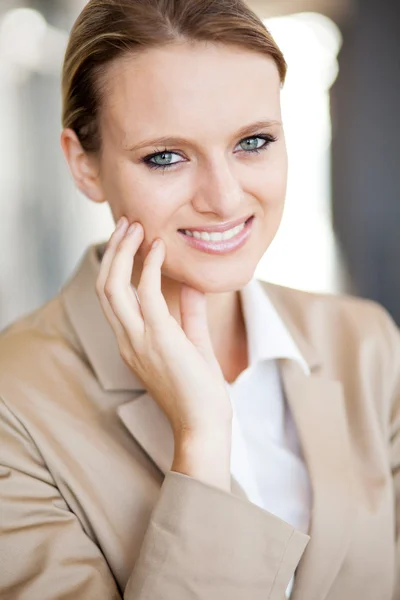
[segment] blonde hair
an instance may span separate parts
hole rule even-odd
[[[72,29],[64,61],[62,77],[63,128],[73,128],[86,152],[97,153],[101,148],[99,117],[102,100],[102,82],[108,66],[119,58],[148,49],[184,41],[202,41],[231,44],[265,54],[273,59],[279,71],[281,83],[285,80],[287,66],[283,54],[262,22],[243,0],[90,0],[79,16]]]

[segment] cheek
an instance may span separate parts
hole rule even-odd
[[[161,172],[154,173],[136,165],[126,164],[115,169],[112,175],[113,184],[112,186],[115,191],[114,203],[118,204],[116,210],[118,214],[126,216],[130,222],[140,221],[144,229],[144,239],[138,251],[137,256],[139,263],[143,263],[149,251],[153,241],[160,236],[167,241],[169,246],[176,234],[177,222],[175,216],[180,210],[183,205],[187,204],[187,186],[182,184],[181,178],[175,180],[171,177],[163,177]]]
[[[266,210],[279,209],[283,206],[285,200],[287,183],[287,169],[282,163],[275,165],[269,164],[264,167],[263,173],[260,173],[259,177],[253,179],[252,191],[252,195],[259,200],[260,203]]]
[[[277,154],[268,166],[268,182],[271,195],[277,203],[284,202],[286,192],[288,169],[288,164],[286,151],[284,146],[282,146]]]
[[[283,206],[286,194],[288,169],[288,163],[285,143],[278,143],[271,147],[271,152],[267,151],[267,155],[257,167],[253,169],[250,177],[247,182],[246,189],[261,205],[264,209],[270,211],[276,209],[279,211]]]
[[[108,170],[108,188],[111,192],[110,203],[115,206],[120,214],[124,214],[130,221],[138,221],[144,226],[146,238],[150,235],[156,234],[165,227],[174,211],[180,206],[182,189],[179,195],[174,187],[159,174],[153,174],[144,167],[125,161],[120,163],[114,163],[113,168]]]

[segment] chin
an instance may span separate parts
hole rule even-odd
[[[162,270],[163,276],[175,281],[183,283],[206,294],[226,293],[240,290],[247,285],[253,277],[258,264],[266,250],[265,245],[257,248],[249,248],[247,252],[240,251],[235,255],[220,257],[199,256],[203,260],[192,260],[190,256],[184,258],[170,255],[169,260],[164,263]]]
[[[251,268],[244,268],[243,266],[235,271],[234,269],[230,269],[221,276],[215,277],[209,272],[203,276],[200,272],[196,277],[190,276],[179,278],[180,281],[206,294],[226,293],[240,290],[252,279],[254,275],[255,268],[252,264]]]

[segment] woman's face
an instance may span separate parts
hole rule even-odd
[[[258,263],[273,239],[280,224],[286,191],[287,159],[284,135],[281,121],[279,72],[273,60],[260,54],[231,46],[200,43],[186,43],[147,51],[137,56],[124,59],[114,64],[106,76],[105,98],[101,120],[102,144],[99,177],[103,198],[109,202],[115,221],[124,214],[130,222],[139,221],[144,228],[145,237],[137,258],[141,266],[154,238],[161,237],[166,245],[166,257],[163,267],[163,276],[188,284],[204,292],[224,292],[238,290],[250,280]],[[227,222],[244,221],[254,214],[245,244],[226,253],[212,253],[193,247],[179,230],[197,230]],[[158,138],[176,138],[162,141]]]

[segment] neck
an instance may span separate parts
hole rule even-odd
[[[229,382],[233,381],[239,373],[247,367],[247,341],[246,332],[239,291],[207,294],[207,313],[209,332],[214,352],[226,379]],[[181,326],[180,303],[180,297],[181,283],[162,275],[161,288],[170,313]],[[137,286],[140,277],[135,277],[135,272],[131,282]]]
[[[248,359],[247,338],[239,291],[233,291],[215,294],[207,294],[207,310],[208,326],[213,349],[226,381],[231,384],[248,365]],[[179,302],[181,283],[163,277],[162,282],[162,290],[170,312],[177,322],[181,325],[180,308]]]

